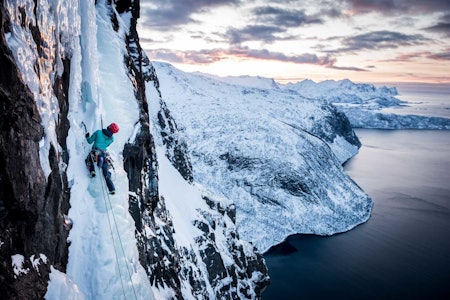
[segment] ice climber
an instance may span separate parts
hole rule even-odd
[[[86,159],[86,164],[90,172],[91,177],[95,177],[94,163],[96,162],[98,167],[102,169],[105,180],[110,194],[115,194],[115,187],[111,179],[111,173],[109,170],[111,164],[111,160],[109,155],[106,149],[114,140],[113,134],[117,133],[119,131],[119,127],[116,123],[112,123],[105,129],[95,131],[91,137],[88,131],[85,135],[89,144],[94,144],[91,151]]]

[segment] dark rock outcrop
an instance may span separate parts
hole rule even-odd
[[[12,54],[5,41],[5,33],[9,32],[10,21],[2,3],[0,7],[0,63],[1,67],[0,76],[0,294],[7,299],[41,299],[46,291],[50,264],[64,271],[67,260],[67,238],[68,232],[64,225],[64,217],[69,208],[69,197],[65,173],[61,171],[60,164],[67,164],[68,158],[65,145],[68,130],[67,113],[67,100],[69,65],[69,60],[65,58],[63,75],[55,79],[53,91],[58,100],[60,109],[59,121],[56,128],[59,145],[51,145],[48,157],[51,171],[46,179],[40,164],[39,142],[45,137],[39,113],[32,93],[23,81]],[[42,42],[39,29],[23,22],[21,26],[28,26],[41,56],[45,56]],[[26,273],[11,268],[12,258],[15,254],[24,257],[22,268]],[[36,73],[39,74],[39,65],[35,65]],[[53,62],[52,68],[56,69],[56,62]]]

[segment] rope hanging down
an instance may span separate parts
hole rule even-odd
[[[98,176],[102,190],[102,194],[107,214],[108,222],[112,239],[113,245],[114,250],[121,283],[122,291],[125,299],[127,298],[125,294],[125,290],[121,270],[120,271],[119,256],[115,246],[116,244],[113,231],[110,214],[108,210],[108,202],[110,208],[114,225],[122,252],[125,261],[125,265],[127,270],[128,275],[135,298],[138,299],[134,285],[132,279],[131,273],[126,262],[126,257],[123,245],[117,225],[117,222],[114,214],[112,205],[111,200],[105,186],[105,182]],[[95,161],[93,160],[96,171],[100,174],[101,170],[95,163]],[[91,159],[93,159],[92,154],[91,155]]]
[[[111,218],[108,209],[108,202],[110,208],[114,225],[122,252],[124,258],[127,271],[129,279],[131,283],[132,288],[135,299],[138,299],[134,285],[132,279],[131,273],[126,262],[126,257],[119,231],[117,226],[117,222],[114,214],[112,205],[111,200],[105,186],[107,184],[98,176],[100,184],[102,190],[102,194],[107,214],[108,222],[112,239],[115,255],[121,283],[122,292],[125,300],[126,298],[125,290],[122,275],[120,268],[119,260],[119,256],[115,247],[116,243],[114,237],[114,233],[112,227]],[[92,153],[90,153],[91,159],[95,169],[98,174],[103,173],[101,169],[97,165]],[[81,126],[84,128],[85,134],[88,132],[85,122],[81,122]],[[103,119],[101,115],[101,125],[103,129]]]

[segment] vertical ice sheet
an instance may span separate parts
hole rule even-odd
[[[71,191],[71,208],[68,215],[74,222],[70,235],[69,258],[66,275],[53,269],[46,299],[63,299],[67,291],[75,299],[153,299],[152,292],[146,272],[140,264],[134,233],[135,229],[134,221],[128,211],[128,179],[122,165],[122,149],[127,141],[134,133],[135,124],[139,117],[138,107],[134,95],[133,85],[128,77],[124,59],[126,51],[123,33],[113,31],[110,14],[114,13],[105,1],[80,1],[79,12],[81,20],[80,36],[75,38],[72,53],[69,98],[69,115],[70,127],[67,143],[70,158],[67,173]],[[83,122],[91,133],[100,128],[101,117],[105,126],[113,121],[119,124],[120,130],[109,150],[114,161],[113,180],[116,186],[117,192],[115,196],[108,196],[103,176],[99,173],[97,177],[89,179],[84,161],[91,147],[85,140]]]

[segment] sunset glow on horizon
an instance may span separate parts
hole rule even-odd
[[[222,76],[237,76],[244,75],[268,77],[283,83],[311,79],[315,81],[349,79],[355,82],[407,82],[450,83],[450,1],[446,0],[396,0],[374,1],[369,0],[315,1],[293,0],[289,1],[191,0],[184,1],[172,0],[141,0],[141,14],[138,24],[141,45],[151,60],[168,62],[184,71],[191,72],[197,71]]]

